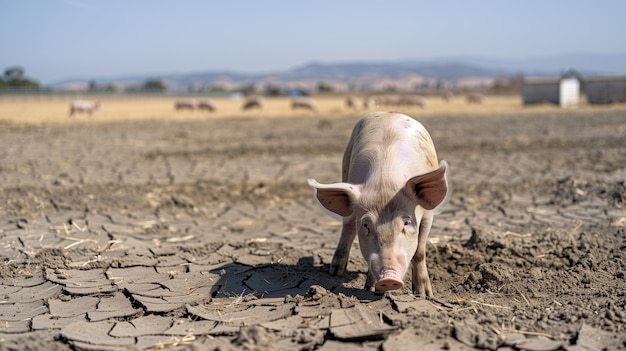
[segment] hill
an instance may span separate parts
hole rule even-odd
[[[147,79],[163,79],[169,91],[194,91],[216,89],[230,90],[244,86],[255,86],[258,90],[266,87],[316,89],[321,82],[330,86],[336,91],[361,90],[409,90],[432,87],[455,88],[490,86],[496,79],[518,75],[533,76],[557,76],[570,69],[575,69],[584,76],[607,74],[626,74],[626,53],[614,55],[565,55],[542,58],[514,59],[490,59],[466,57],[444,58],[429,61],[411,60],[388,62],[361,62],[331,63],[313,62],[284,71],[253,74],[249,74],[226,71],[202,72],[195,72],[183,74],[143,75],[120,77],[105,77],[94,79],[69,79],[52,84],[52,88],[86,87],[89,81],[95,81],[99,85],[113,84],[120,88],[131,86],[139,86]]]

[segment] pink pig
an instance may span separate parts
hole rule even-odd
[[[440,212],[446,204],[449,195],[447,179],[447,164],[444,160],[438,164],[436,152],[430,135],[421,123],[405,115],[387,112],[374,112],[365,116],[355,126],[343,157],[342,183],[321,184],[313,179],[308,180],[309,185],[314,188],[314,194],[320,206],[344,218],[341,236],[330,266],[330,275],[342,275],[346,268],[352,243],[358,233],[360,249],[369,266],[365,289],[384,292],[401,288],[409,265],[412,269],[412,288],[414,293],[433,296],[425,260],[425,248],[434,215]]]

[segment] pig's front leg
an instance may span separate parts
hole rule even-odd
[[[433,216],[424,216],[420,224],[418,244],[416,252],[411,261],[412,275],[412,287],[414,294],[425,295],[431,298],[432,294],[432,289],[426,265],[426,245],[432,222]]]
[[[375,292],[375,285],[376,281],[372,276],[372,275],[368,268],[367,276],[365,284],[364,289],[368,291]]]
[[[353,215],[348,217],[344,217],[341,235],[330,266],[330,274],[334,276],[341,276],[345,272],[347,265],[352,244],[356,236],[356,220]]]

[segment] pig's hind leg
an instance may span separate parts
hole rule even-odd
[[[347,265],[352,244],[356,236],[356,220],[353,215],[348,217],[344,217],[341,235],[330,266],[330,274],[334,276],[341,276],[345,272]]]
[[[433,217],[432,215],[428,216],[424,216],[420,224],[419,232],[418,247],[411,261],[412,279],[412,287],[414,294],[423,295],[430,297],[432,296],[432,289],[426,265],[426,245],[429,233],[431,228]]]

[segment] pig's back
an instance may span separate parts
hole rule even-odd
[[[432,140],[428,132],[421,123],[410,117],[399,113],[383,112],[375,112],[367,115],[358,122],[353,131],[348,148],[350,152],[349,168],[343,170],[348,172],[347,176],[350,183],[364,183],[373,177],[389,181],[394,179],[397,184],[402,184],[410,177],[430,171],[437,168],[437,157]]]

